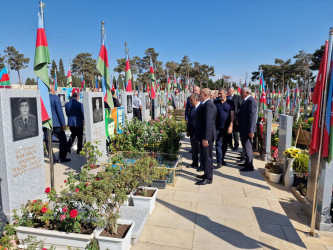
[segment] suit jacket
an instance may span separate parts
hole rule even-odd
[[[197,140],[201,141],[204,139],[209,141],[216,140],[216,126],[215,126],[217,110],[215,105],[211,100],[207,100],[204,104],[201,104],[197,110],[196,122],[195,131],[195,135]]]
[[[189,119],[190,114],[192,106],[190,102],[190,97],[188,97],[186,102],[185,111],[185,120],[188,121]]]
[[[254,133],[256,132],[257,112],[257,103],[254,98],[251,96],[242,104],[241,104],[240,108],[236,116],[239,126],[238,124],[238,131],[242,134]]]
[[[120,104],[118,99],[114,97],[113,98],[114,107],[120,107]]]
[[[240,107],[242,102],[241,97],[238,95],[234,94],[231,100],[234,104],[234,108],[235,112],[236,113]]]
[[[71,99],[68,103],[65,104],[65,108],[66,114],[68,118],[68,126],[72,127],[83,127],[84,116],[83,105],[83,104],[79,102],[75,99]]]
[[[196,121],[197,111],[201,105],[200,102],[197,108],[192,106],[190,108],[188,112],[189,112],[188,118],[187,129],[188,132],[191,137],[195,136],[195,131]]]
[[[62,107],[61,104],[60,99],[58,95],[50,94],[50,101],[51,111],[52,115],[53,127],[57,127],[66,126],[65,120]]]

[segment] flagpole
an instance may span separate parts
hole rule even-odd
[[[317,211],[317,193],[320,169],[320,163],[322,151],[323,134],[324,130],[325,119],[326,109],[324,110],[325,105],[326,107],[327,100],[327,96],[328,79],[330,72],[331,57],[332,53],[333,35],[333,27],[331,27],[329,33],[329,46],[327,64],[326,72],[325,85],[323,95],[323,97],[320,104],[321,109],[320,109],[322,114],[321,115],[320,126],[321,126],[320,130],[321,132],[320,137],[319,150],[317,158],[315,177],[313,201],[311,224],[309,235],[314,236],[315,236],[315,231],[314,233]]]

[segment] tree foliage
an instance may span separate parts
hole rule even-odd
[[[57,76],[57,81],[59,86],[66,86],[66,78],[63,62],[63,61],[60,57],[59,62],[59,70]]]
[[[4,52],[6,53],[6,56],[10,69],[16,71],[18,74],[19,79],[19,83],[23,83],[21,81],[20,70],[28,67],[28,64],[30,60],[29,58],[25,58],[24,56],[25,55],[20,53],[13,47],[15,46],[8,46]]]
[[[2,70],[5,66],[5,56],[1,56],[1,53],[0,56],[0,70]]]
[[[56,62],[53,60],[52,61],[50,73],[52,79],[56,78],[55,77],[55,72],[58,76],[58,71]]]
[[[37,85],[37,81],[33,78],[27,78],[25,82],[25,85]]]
[[[95,76],[101,75],[100,74],[96,67],[96,60],[92,58],[92,54],[88,53],[81,53],[77,55],[76,55],[72,62],[72,71],[73,75],[80,79],[80,88],[81,86],[81,76],[83,76],[86,86],[93,87],[94,87],[95,81]],[[73,83],[74,85],[74,81],[73,79]]]

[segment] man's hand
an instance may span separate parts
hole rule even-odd
[[[64,131],[66,130],[66,126],[64,124],[62,127],[63,132]]]
[[[233,130],[234,129],[230,126],[229,125],[227,132],[227,134],[232,134]]]
[[[187,130],[186,132],[186,136],[188,137],[189,136],[189,132]]]
[[[209,140],[205,140],[203,139],[202,141],[202,145],[205,147],[209,146],[208,141]]]
[[[249,138],[252,139],[254,137],[254,133],[248,133]]]
[[[236,125],[239,126],[239,124],[237,120],[235,120]]]

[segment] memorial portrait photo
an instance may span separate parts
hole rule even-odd
[[[58,94],[58,96],[59,96],[62,107],[64,107],[66,102],[65,95],[66,94]]]
[[[132,101],[132,97],[133,96],[129,95],[127,97],[127,113],[132,113],[133,111]]]
[[[39,132],[38,128],[37,109],[37,98],[10,98],[11,112],[12,119],[13,137],[13,141],[17,141],[37,136]]]
[[[102,97],[94,97],[92,98],[93,116],[93,123],[95,123],[103,121],[103,109],[102,104],[103,106]]]
[[[146,110],[150,109],[149,108],[149,96],[147,95],[145,96]]]

